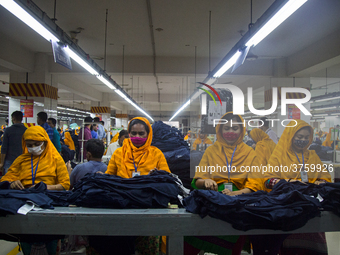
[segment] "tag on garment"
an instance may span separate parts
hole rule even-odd
[[[224,183],[224,189],[228,189],[229,191],[233,191],[232,188],[233,188],[233,184],[231,183]]]
[[[301,171],[301,178],[302,182],[304,182],[308,183],[308,175],[306,171]]]
[[[140,176],[140,172],[139,171],[137,172],[133,171],[135,172],[132,172],[132,177],[139,176]]]

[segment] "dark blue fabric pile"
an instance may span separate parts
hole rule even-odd
[[[162,121],[157,121],[152,125],[153,133],[153,138],[152,145],[156,147],[162,151],[166,159],[171,172],[175,174],[179,177],[182,182],[184,187],[191,189],[190,166],[190,151],[189,147],[182,134],[180,130],[163,123]]]
[[[310,184],[307,185],[299,182],[292,182],[288,183],[283,179],[275,185],[273,191],[269,193],[262,191],[235,196],[228,196],[218,192],[207,190],[195,190],[191,192],[190,196],[184,199],[184,207],[190,212],[198,214],[203,218],[208,215],[228,222],[236,229],[242,230],[259,229],[269,229],[289,231],[302,227],[310,219],[320,215],[320,210],[327,210],[332,211],[340,216],[340,183],[329,183],[320,185]]]
[[[169,203],[177,202],[177,197],[179,193],[179,189],[176,183],[176,179],[172,177],[165,171],[156,171],[151,174],[142,176],[136,176],[133,178],[122,178],[117,176],[102,174],[88,174],[83,178],[77,182],[71,194],[68,198],[68,203],[86,207],[109,208],[166,208]]]
[[[47,209],[53,209],[52,202],[53,204],[53,200],[43,193],[42,193],[37,190],[41,189],[46,190],[46,184],[42,183],[37,184],[35,188],[28,189],[22,190],[13,190],[9,189],[10,183],[6,181],[0,183],[0,216],[4,216],[8,214],[16,214],[20,207],[26,204],[26,201],[31,201],[33,202],[42,208]]]

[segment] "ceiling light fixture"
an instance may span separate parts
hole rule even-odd
[[[101,81],[107,86],[111,89],[116,90],[117,88],[109,81],[101,75],[97,76],[97,78]]]
[[[95,75],[99,75],[99,73],[95,70],[84,60],[76,53],[67,45],[65,48],[66,51],[72,59],[78,63],[81,66],[89,72],[90,74]]]
[[[319,102],[331,100],[338,99],[340,99],[340,96],[335,97],[327,98],[315,100],[312,102]]]
[[[320,110],[333,109],[338,108],[335,106],[331,106],[333,107],[324,107],[318,108],[314,108],[311,110],[316,110],[316,111]]]
[[[213,78],[217,78],[223,75],[227,71],[241,58],[246,56],[243,52],[246,47],[248,48],[256,46],[260,42],[268,35],[306,2],[309,0],[276,0],[262,16],[258,20],[252,27],[235,45],[229,52],[214,69],[210,72],[203,82],[209,85],[208,81]],[[196,99],[201,93],[194,92],[187,102],[171,117],[170,122],[181,111],[190,104],[190,100]]]
[[[280,10],[261,27],[250,39],[246,44],[247,48],[249,46],[255,46],[260,42],[274,30],[292,14],[298,9],[306,2],[309,0],[289,0]]]
[[[47,40],[49,41],[53,40],[58,42],[60,40],[35,19],[19,5],[14,1],[12,0],[0,0],[0,5],[1,5],[15,16],[22,21]]]

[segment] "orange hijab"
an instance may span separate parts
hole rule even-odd
[[[67,145],[68,146],[70,150],[75,150],[75,146],[71,136],[70,132],[65,132],[65,137],[64,141],[65,145]]]
[[[313,130],[311,126],[303,120],[298,119],[290,122],[285,129],[269,160],[268,165],[272,167],[279,166],[277,167],[285,166],[292,169],[288,171],[281,171],[275,172],[267,171],[265,180],[268,180],[269,178],[292,179],[296,179],[301,180],[300,168],[299,164],[303,162],[302,158],[302,154],[303,153],[304,161],[305,165],[310,168],[311,171],[308,171],[308,176],[309,182],[314,183],[318,179],[323,179],[330,182],[332,178],[328,172],[316,171],[312,172],[312,165],[316,170],[318,166],[322,166],[322,170],[324,168],[322,163],[320,159],[314,150],[307,150],[313,140]],[[310,132],[309,141],[308,145],[303,149],[302,153],[294,153],[292,147],[293,139],[295,135],[298,131],[305,127],[309,128]],[[298,167],[298,171],[295,171],[294,166]],[[297,126],[293,126],[296,124],[295,121],[297,122]]]
[[[232,162],[232,167],[236,167],[236,171],[231,173],[231,180],[239,189],[248,188],[255,191],[262,189],[261,173],[247,173],[246,171],[242,171],[242,167],[251,166],[255,166],[259,167],[259,162],[253,149],[243,142],[243,138],[247,129],[242,125],[242,130],[238,139],[233,145],[228,145],[222,135],[223,124],[218,124],[216,127],[216,133],[217,139],[215,143],[206,150],[199,165],[200,167],[209,166],[226,166],[226,155],[229,160],[229,164],[235,148],[237,145]],[[228,178],[228,172],[219,171],[209,174],[208,172],[200,171],[196,171],[194,179],[200,178],[205,179],[210,178],[216,181],[217,184],[224,183]],[[228,114],[232,114],[232,112],[227,112],[221,119]],[[238,115],[242,122],[244,122],[243,118],[239,115]]]
[[[140,117],[135,117],[137,118],[133,118],[129,123],[128,127],[128,131],[132,120],[137,119],[142,121],[145,122],[149,129],[149,133],[147,139],[147,140],[144,145],[138,148],[134,146],[130,139],[125,139],[123,143],[122,150],[122,156],[121,167],[124,172],[130,172],[127,170],[132,169],[134,169],[134,162],[140,166],[144,165],[145,166],[150,165],[154,165],[150,163],[155,161],[154,154],[153,156],[151,152],[150,154],[150,149],[152,141],[153,135],[153,131],[151,126],[149,122],[146,118]]]
[[[251,138],[255,141],[256,145],[255,151],[259,160],[262,165],[267,165],[268,162],[271,155],[274,150],[276,145],[273,141],[265,132],[258,128],[254,128],[256,129],[251,130],[250,135]]]
[[[329,131],[326,137],[326,139],[322,144],[322,146],[326,146],[331,147],[333,143],[333,141],[331,141],[331,137],[332,131],[334,128],[332,127],[328,129],[330,130]]]
[[[38,164],[35,180],[35,184],[42,182],[48,185],[60,184],[67,190],[69,189],[70,185],[69,175],[65,164],[62,158],[51,141],[44,128],[40,126],[34,126],[27,129],[24,134],[22,140],[22,145],[24,153],[17,158],[13,163],[6,174],[2,177],[1,181],[11,181],[20,180],[24,187],[28,187],[32,186],[32,168],[31,164],[32,154],[27,153],[26,140],[43,141],[46,145],[45,149],[40,156],[33,156],[33,169],[35,170]]]

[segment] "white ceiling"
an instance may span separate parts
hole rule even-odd
[[[68,34],[80,27],[85,29],[77,35],[79,46],[93,58],[104,57],[105,10],[108,9],[107,64],[107,73],[133,97],[147,111],[156,113],[163,112],[171,113],[176,111],[185,100],[195,89],[195,46],[197,46],[196,81],[203,81],[209,70],[209,11],[211,11],[211,69],[219,62],[241,37],[239,30],[247,31],[250,20],[250,0],[244,0],[174,0],[168,1],[150,0],[156,53],[156,73],[158,78],[160,91],[160,102],[158,102],[158,92],[153,71],[153,55],[146,0],[103,0],[99,1],[85,0],[57,0],[56,23]],[[325,68],[329,68],[328,77],[336,79],[340,76],[340,51],[336,40],[340,40],[340,0],[310,0],[255,48],[252,52],[260,57],[254,61],[248,61],[232,74],[227,74],[220,78],[219,83],[230,82],[243,88],[251,86],[261,87],[253,78],[288,77],[324,77]],[[122,109],[123,101],[93,76],[89,75],[74,63],[72,72],[53,63],[50,44],[0,6],[0,73],[7,73],[12,70],[34,72],[35,53],[41,52],[49,55],[48,72],[57,77],[59,92],[59,103],[70,105],[74,104],[73,99],[82,103],[89,108],[92,102],[102,103],[102,98],[109,94],[112,109]],[[253,23],[257,20],[274,1],[270,0],[253,0]],[[53,18],[54,0],[33,0],[50,18]],[[124,83],[122,75],[122,60],[123,44],[125,53],[124,66]],[[95,60],[103,68],[104,60]],[[158,33],[157,29],[162,27],[163,31]],[[318,84],[317,80],[312,81]]]

